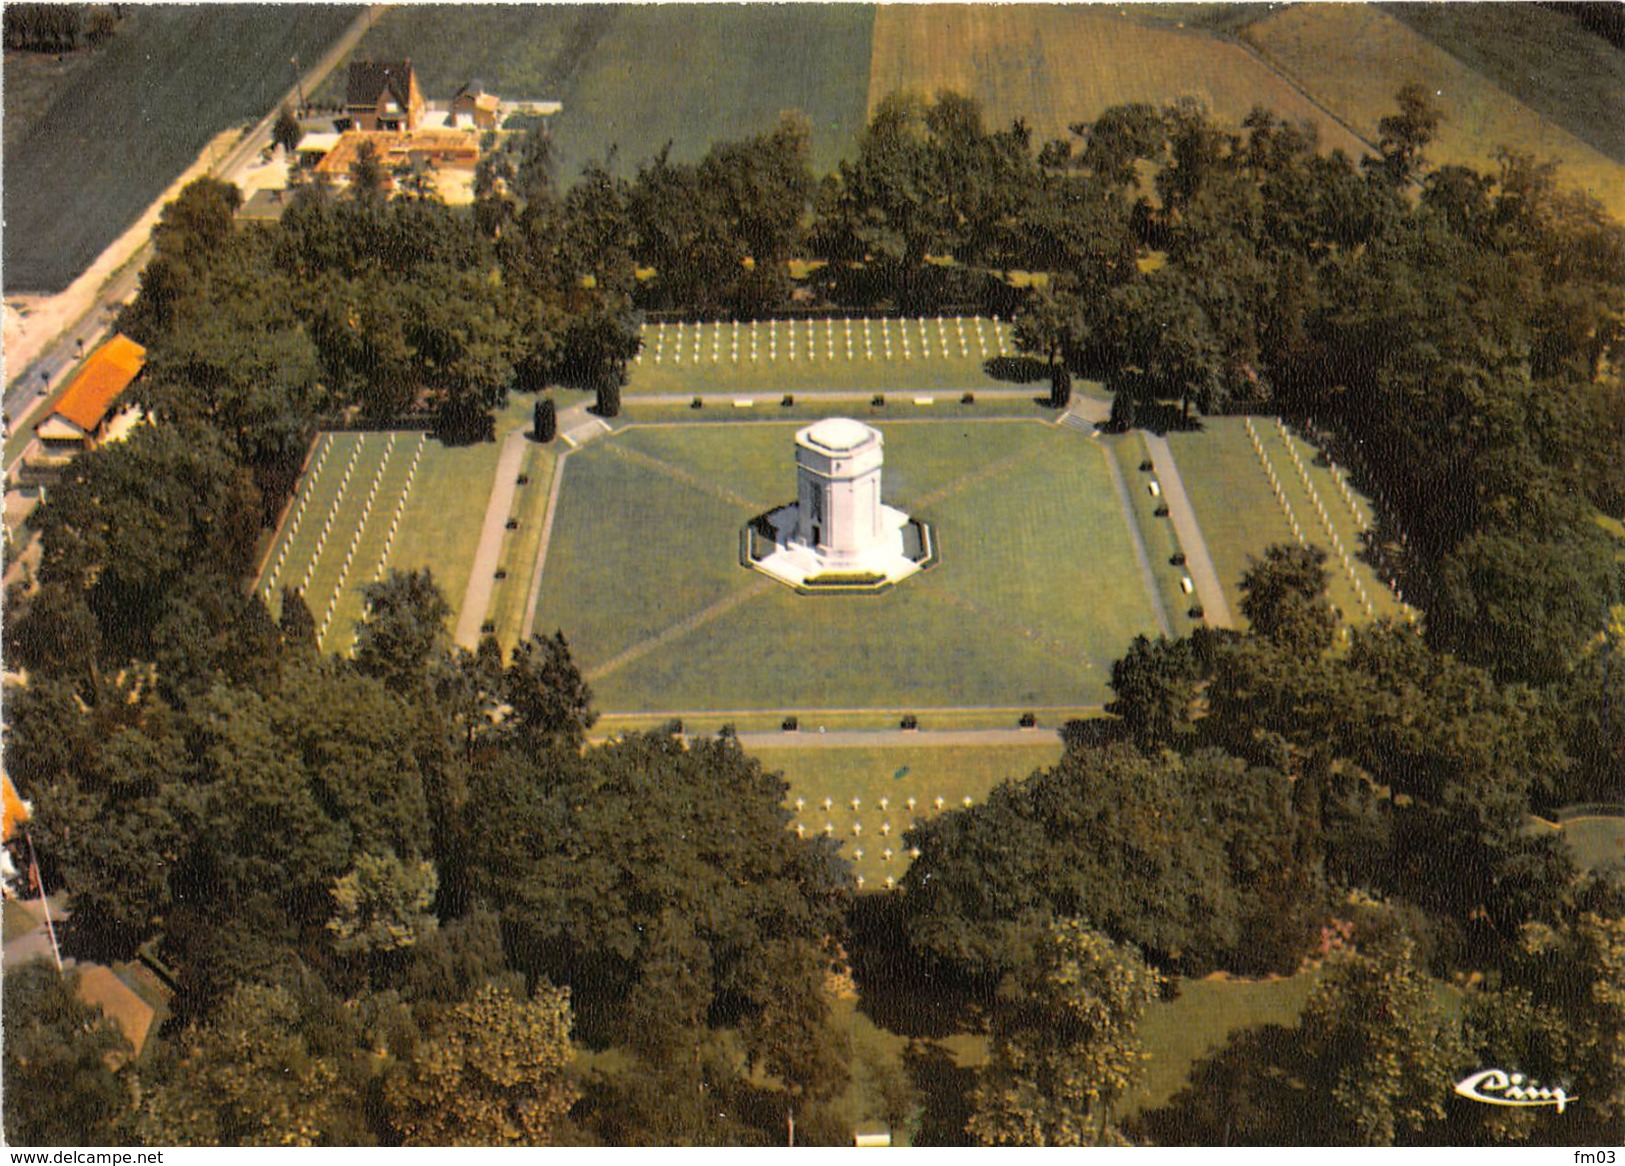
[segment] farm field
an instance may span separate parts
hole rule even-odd
[[[1102,702],[1109,665],[1133,635],[1157,626],[1132,553],[1128,521],[1111,486],[1105,451],[1075,432],[1031,421],[910,423],[877,421],[887,438],[886,498],[933,523],[944,554],[939,566],[883,595],[812,600],[738,566],[738,530],[752,517],[793,496],[793,422],[626,429],[569,457],[542,586],[538,628],[563,627],[604,711],[732,709],[778,711],[865,707],[929,712],[932,708],[1071,709]]]
[[[1510,95],[1490,79],[1377,6],[1350,4],[1307,4],[1288,7],[1248,26],[1242,35],[1350,125],[1374,139],[1378,119],[1393,109],[1393,94],[1408,81],[1423,80],[1436,94],[1445,117],[1427,154],[1433,165],[1462,164],[1495,173],[1494,155],[1502,147],[1561,162],[1559,184],[1592,194],[1616,217],[1625,216],[1625,167]],[[1617,125],[1619,105],[1616,98],[1610,112]]]
[[[865,120],[873,9],[867,5],[556,5],[398,6],[383,15],[357,48],[356,58],[411,57],[427,98],[445,101],[457,87],[477,76],[503,98],[559,100],[564,108],[552,120],[557,179],[569,186],[585,164],[613,156],[612,169],[629,176],[670,142],[674,160],[695,161],[714,143],[770,129],[782,111],[799,110],[810,120],[814,171],[828,171],[848,152]],[[342,68],[321,95],[327,100],[341,100]]]
[[[782,771],[790,787],[787,797],[793,816],[791,827],[812,835],[828,832],[868,888],[882,887],[888,877],[900,879],[910,860],[900,837],[911,825],[946,809],[961,808],[967,798],[979,803],[993,787],[1008,779],[1022,779],[1036,770],[1054,765],[1063,753],[1060,741],[1053,737],[1033,745],[993,746],[943,745],[811,748],[753,748],[748,751],[770,771]]]
[[[1362,143],[1241,46],[1161,23],[1126,20],[1089,6],[1029,5],[879,5],[868,93],[870,110],[892,91],[911,90],[927,95],[948,87],[980,99],[988,126],[1004,125],[1021,116],[1032,129],[1034,142],[1069,137],[1069,125],[1094,119],[1109,106],[1138,101],[1162,104],[1184,94],[1201,100],[1222,124],[1238,127],[1253,106],[1260,103],[1291,120],[1310,119],[1319,125],[1324,148],[1340,147],[1357,157],[1366,150]]]
[[[60,291],[147,208],[215,135],[236,123],[258,120],[293,82],[290,56],[312,61],[353,21],[359,10],[350,6],[261,4],[257,5],[132,5],[117,34],[49,100],[36,85],[28,125],[16,123],[8,110],[4,146],[4,282],[6,293]]]
[[[1289,518],[1273,493],[1266,473],[1247,435],[1246,418],[1205,418],[1200,432],[1167,435],[1230,606],[1240,618],[1240,577],[1249,568],[1249,557],[1258,557],[1273,543],[1295,541]],[[1369,505],[1355,493],[1352,505],[1344,499],[1328,467],[1317,463],[1315,448],[1295,436],[1284,437],[1272,419],[1253,418],[1254,427],[1274,467],[1284,495],[1308,542],[1328,551],[1329,598],[1347,620],[1358,622],[1402,615],[1400,605],[1367,564],[1356,557],[1362,545],[1358,522],[1370,520]],[[1307,477],[1354,564],[1352,577],[1344,570],[1287,449],[1296,449]],[[1375,613],[1367,612],[1353,579],[1358,579]]]
[[[1534,110],[1570,132],[1616,162],[1625,164],[1625,121],[1619,114],[1625,102],[1625,54],[1572,20],[1537,4],[1458,4],[1396,3],[1380,5],[1384,13],[1402,22]]]

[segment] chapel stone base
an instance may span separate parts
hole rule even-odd
[[[790,504],[757,518],[742,534],[742,563],[807,594],[858,593],[882,591],[936,563],[934,536],[929,525],[890,506],[880,506],[880,536],[864,550],[828,554],[797,539],[797,529],[804,529],[797,504]]]

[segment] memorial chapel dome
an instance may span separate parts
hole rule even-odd
[[[804,430],[806,440],[832,453],[845,453],[861,447],[877,437],[879,433],[867,425],[849,418],[836,417],[822,420]]]

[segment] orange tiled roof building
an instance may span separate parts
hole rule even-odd
[[[34,428],[47,454],[69,455],[95,448],[106,436],[109,423],[116,414],[114,406],[117,398],[140,374],[144,367],[146,350],[128,337],[118,334],[94,352],[85,362],[49,416]]]

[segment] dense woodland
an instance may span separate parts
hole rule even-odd
[[[909,1034],[912,1081],[870,1082],[923,1142],[1587,1142],[1625,1118],[1625,890],[1617,876],[1578,878],[1562,846],[1524,830],[1528,811],[1617,798],[1625,757],[1621,549],[1597,518],[1625,511],[1625,231],[1535,159],[1506,155],[1493,175],[1425,161],[1437,111],[1407,89],[1371,158],[1319,153],[1313,131],[1258,110],[1233,134],[1190,103],[1114,108],[1064,141],[1035,143],[1022,124],[989,132],[972,100],[888,98],[839,172],[815,180],[797,120],[687,164],[656,157],[626,182],[597,167],[561,188],[540,134],[511,139],[481,162],[472,209],[442,206],[423,174],[386,175],[364,156],[346,193],[306,185],[276,225],[235,226],[236,189],[202,179],[166,209],[140,293],[120,326],[150,349],[140,400],[161,423],[79,459],[31,520],[44,549],[32,590],[8,596],[5,634],[27,682],[7,695],[8,767],[30,798],[46,882],[73,892],[67,951],[103,961],[147,951],[176,977],[175,1016],[139,1064],[107,1067],[122,1038],[36,968],[6,978],[6,1134],[14,1143],[763,1143],[849,1140],[841,1093],[863,1066],[829,1022],[828,972],[848,958],[862,987],[907,979],[949,1019]],[[446,602],[425,572],[374,584],[353,661],[318,654],[310,612],[290,594],[278,625],[244,583],[320,421],[429,419],[445,441],[481,440],[510,392],[587,390],[613,416],[643,311],[742,317],[808,307],[874,312],[972,307],[1006,314],[1059,403],[1074,373],[1108,385],[1118,425],[1199,425],[1200,414],[1267,408],[1323,429],[1381,502],[1380,547],[1425,619],[1338,633],[1318,552],[1276,547],[1242,581],[1250,630],[1123,645],[1110,719],[1069,726],[1063,760],[910,834],[920,853],[897,896],[857,898],[832,844],[790,834],[783,785],[733,744],[649,734],[586,747],[593,707],[563,634],[471,653],[449,645]],[[1287,972],[1324,953],[1327,968],[1297,1028],[1245,1034],[1204,1063],[1173,1104],[1124,1122],[1116,1105],[1138,1073],[1137,1019],[1185,974]],[[1447,1101],[1441,1084],[1507,1061],[1586,1100],[1561,1117]],[[987,1033],[991,1062],[975,1081],[944,1066],[943,1027]]]

